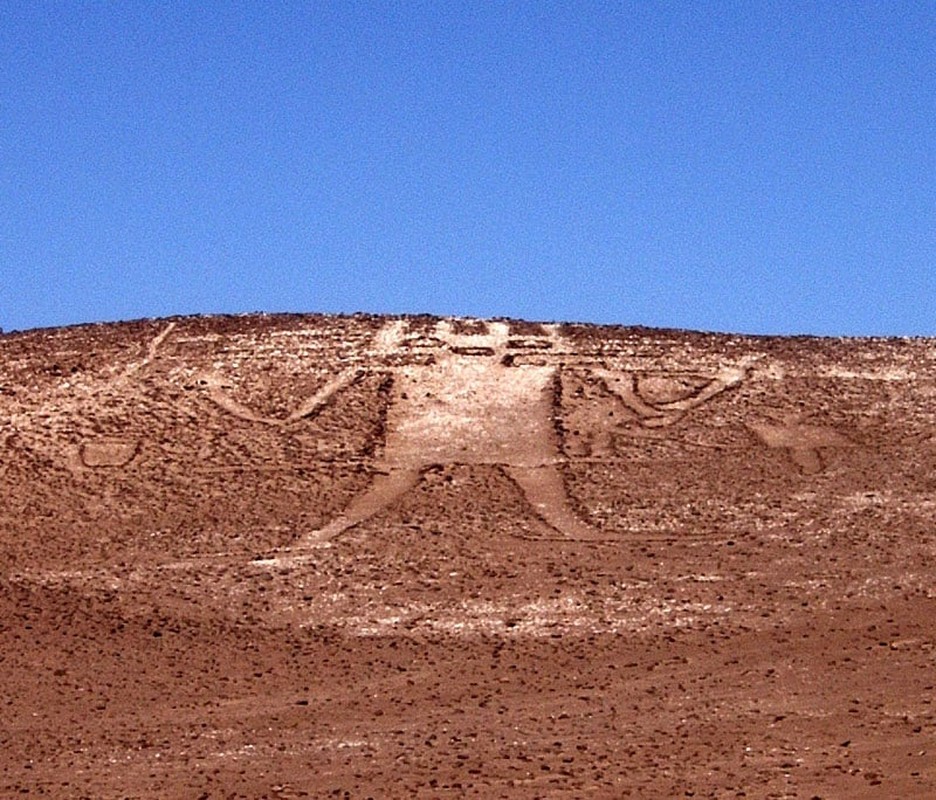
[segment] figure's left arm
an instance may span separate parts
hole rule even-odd
[[[723,367],[710,382],[703,387],[701,391],[693,396],[683,399],[659,404],[660,409],[679,411],[687,411],[699,406],[728,389],[738,386],[743,382],[747,375],[749,367],[746,363],[742,363],[739,367]]]

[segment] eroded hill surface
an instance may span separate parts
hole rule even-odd
[[[936,589],[936,342],[929,340],[840,340],[761,338],[621,328],[456,319],[280,316],[182,318],[0,335],[0,794],[107,797],[931,797],[936,795]]]

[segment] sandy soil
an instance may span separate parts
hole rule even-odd
[[[936,796],[936,341],[781,339],[507,321],[260,315],[159,320],[0,335],[0,796],[119,798],[469,797],[544,798],[927,798]]]

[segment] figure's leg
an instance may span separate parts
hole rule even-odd
[[[541,520],[556,532],[556,537],[543,537],[561,540],[604,541],[610,538],[581,520],[569,507],[566,490],[561,474],[554,464],[545,464],[540,466],[530,467],[506,466],[507,473],[521,488],[526,498]]]
[[[415,468],[391,468],[389,472],[378,474],[369,488],[362,494],[355,497],[342,513],[323,527],[307,534],[295,544],[295,550],[316,547],[327,543],[349,529],[373,516],[387,507],[416,485],[420,474]]]

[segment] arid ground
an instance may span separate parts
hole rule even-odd
[[[936,779],[936,340],[743,337],[630,328],[411,317],[259,315],[173,319],[31,331],[0,336],[0,795],[69,798],[456,798],[934,798]]]

